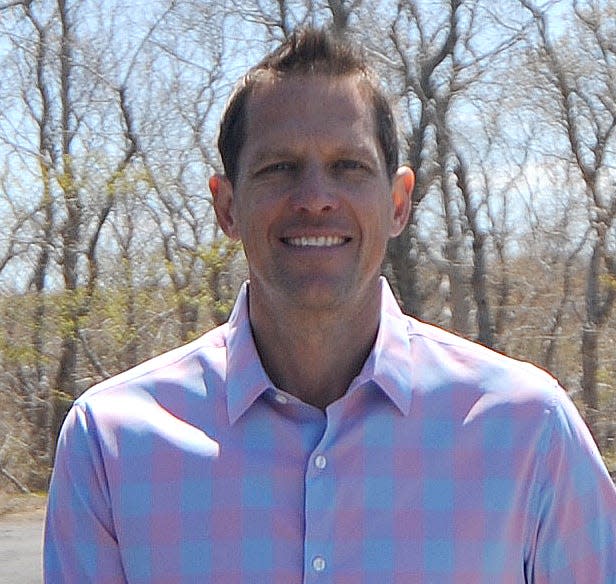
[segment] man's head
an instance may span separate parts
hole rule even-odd
[[[249,70],[239,82],[228,103],[221,122],[218,145],[226,175],[233,185],[237,177],[240,154],[245,142],[249,100],[258,85],[271,80],[314,75],[329,77],[354,77],[372,106],[376,136],[384,157],[389,177],[393,177],[398,167],[398,143],[395,120],[390,103],[380,88],[377,77],[357,48],[349,43],[339,39],[324,30],[307,29],[296,32],[276,50],[268,55],[258,64]]]
[[[347,46],[318,31],[299,33],[248,74],[232,98],[221,125],[220,145],[226,175],[213,175],[209,182],[218,223],[228,236],[242,241],[248,264],[250,279],[251,318],[259,305],[275,306],[278,313],[283,303],[294,309],[337,310],[342,306],[362,312],[368,303],[378,303],[379,275],[388,240],[401,232],[407,220],[414,179],[409,167],[397,168],[397,142],[392,111],[362,60]]]

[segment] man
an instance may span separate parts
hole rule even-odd
[[[486,583],[531,582],[606,584],[616,582],[616,492],[585,426],[564,392],[548,374],[403,315],[379,272],[388,239],[400,233],[407,221],[414,178],[409,167],[397,168],[397,145],[392,113],[372,73],[354,49],[317,30],[299,32],[247,74],[234,93],[222,121],[219,142],[225,173],[209,179],[217,217],[226,235],[243,241],[251,279],[242,289],[228,323],[197,340],[94,387],[75,402],[61,434],[50,491],[45,554],[46,582],[365,582]]]

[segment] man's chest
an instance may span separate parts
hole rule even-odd
[[[218,450],[179,447],[177,441],[157,440],[147,460],[135,461],[114,474],[110,489],[115,528],[129,582],[183,581],[266,582],[523,582],[527,550],[529,501],[519,477],[528,472],[531,459],[517,451],[509,439],[499,446],[486,439],[486,427],[464,427],[449,420],[403,420],[389,415],[377,415],[360,423],[293,423],[272,418],[267,425],[247,417],[233,431],[217,436]]]

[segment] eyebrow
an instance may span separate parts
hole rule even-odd
[[[253,159],[250,161],[251,165],[258,164],[275,160],[281,159],[296,158],[298,155],[288,148],[284,149],[272,148],[267,148],[257,152]]]
[[[372,149],[354,145],[349,146],[345,145],[332,148],[327,154],[329,158],[357,158],[377,162],[378,160],[378,148]],[[301,153],[291,148],[280,148],[272,147],[256,152],[254,157],[249,163],[251,167],[274,160],[296,159],[302,157]]]

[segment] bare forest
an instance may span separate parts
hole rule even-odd
[[[550,370],[570,393],[591,428],[611,472],[616,472],[616,45],[616,4],[615,0],[150,0],[0,0],[0,490],[42,491],[47,487],[58,430],[70,403],[91,385],[165,350],[188,341],[225,320],[246,270],[240,246],[224,238],[214,220],[206,178],[221,168],[215,146],[218,120],[236,77],[298,25],[319,25],[359,40],[385,81],[400,118],[401,160],[415,168],[417,179],[412,215],[402,236],[391,243],[384,269],[407,312]]]

